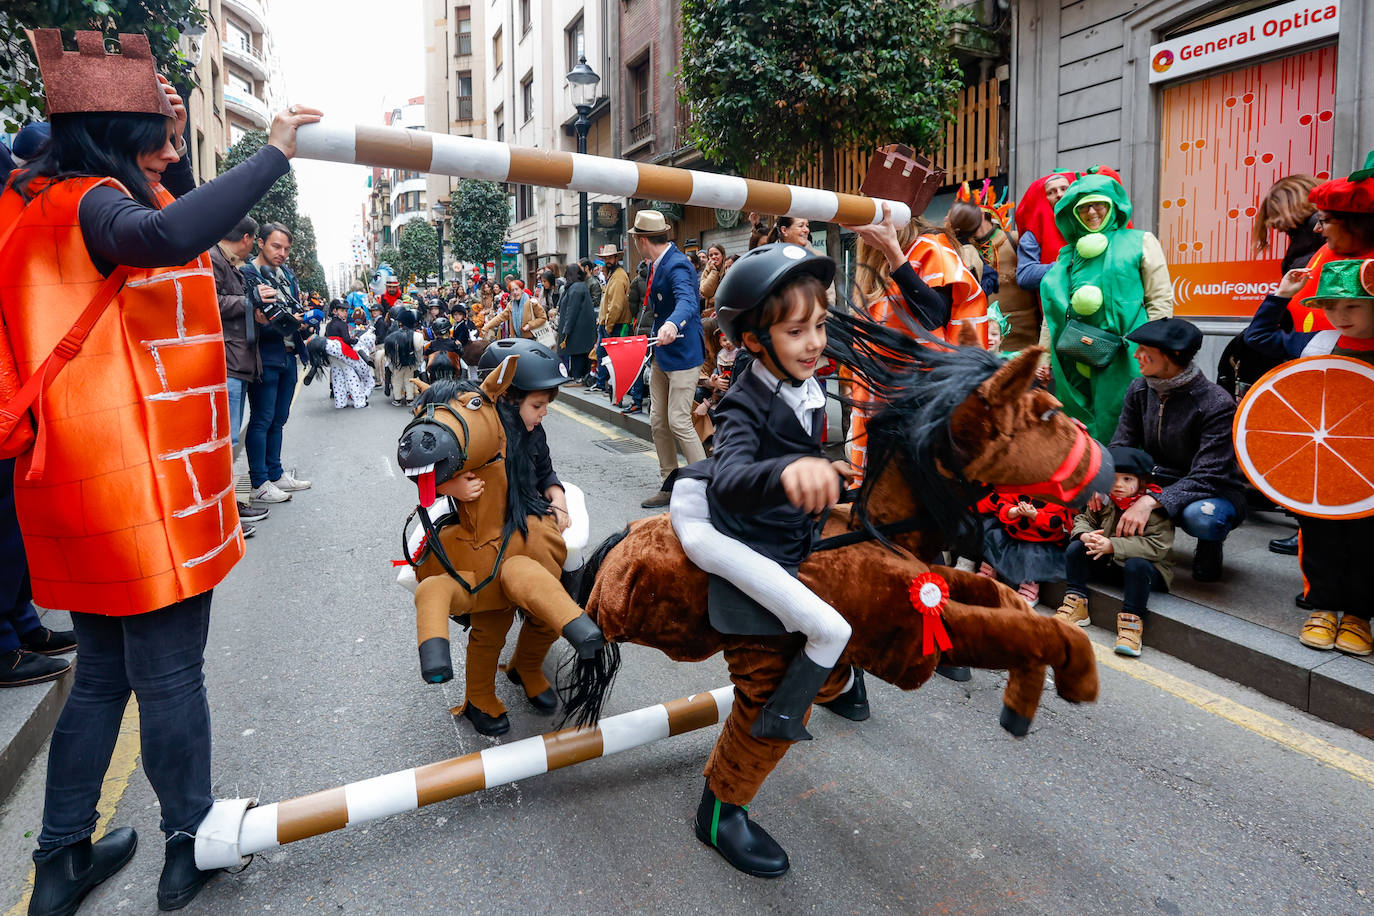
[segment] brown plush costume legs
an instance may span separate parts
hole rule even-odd
[[[472,626],[468,641],[465,676],[465,704],[470,704],[493,718],[506,713],[506,708],[495,692],[495,682],[500,656],[515,615],[513,608],[472,614]]]
[[[521,627],[510,666],[519,676],[527,697],[536,697],[551,686],[543,672],[542,666],[550,648],[559,636],[559,631],[531,615],[526,615]]]
[[[448,576],[431,576],[418,583],[414,601],[417,619],[417,635],[422,677],[427,683],[441,683],[450,680],[453,674],[449,641],[449,615],[460,615],[469,611],[472,604],[471,596]],[[469,578],[472,573],[462,573]]]
[[[507,558],[502,565],[499,575],[501,587],[512,603],[525,609],[527,613],[563,635],[577,649],[580,659],[594,656],[603,643],[601,631],[568,594],[561,583],[558,575],[530,557],[516,556]]]
[[[707,787],[724,803],[742,806],[749,804],[764,781],[794,742],[752,737],[750,730],[761,709],[775,690],[790,662],[790,656],[754,648],[729,648],[724,652],[735,689],[734,704],[705,767]],[[838,665],[818,696],[818,701],[830,700],[841,693],[849,676],[849,665]]]

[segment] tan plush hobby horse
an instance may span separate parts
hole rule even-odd
[[[828,350],[886,405],[869,420],[867,477],[853,507],[838,507],[825,525],[824,535],[847,545],[815,551],[799,570],[802,581],[841,613],[853,627],[849,644],[818,702],[839,696],[853,664],[907,691],[921,687],[939,664],[1010,670],[1001,722],[1012,734],[1025,735],[1038,706],[1047,667],[1054,669],[1056,692],[1072,702],[1095,700],[1099,684],[1091,644],[1082,630],[1034,612],[1016,592],[990,578],[930,564],[944,544],[975,529],[970,510],[984,484],[1039,489],[1050,497],[1074,503],[1111,486],[1111,460],[1049,393],[1032,387],[1039,351],[1034,347],[1006,364],[978,348],[933,348],[867,321],[831,314]],[[705,769],[707,794],[698,813],[697,836],[721,850],[736,868],[765,877],[786,871],[786,856],[776,849],[781,866],[753,867],[770,856],[754,854],[767,835],[751,824],[732,854],[716,834],[722,807],[747,805],[789,748],[789,742],[752,737],[750,727],[803,642],[801,636],[723,636],[708,622],[707,578],[683,554],[666,514],[633,524],[597,549],[586,569],[597,574],[584,604],[610,641],[630,641],[659,649],[675,660],[698,661],[724,651],[735,690],[735,702]],[[926,639],[926,620],[914,607],[912,581],[932,571],[948,584],[948,600],[942,618],[953,648],[935,650]],[[583,721],[573,700],[568,712]]]

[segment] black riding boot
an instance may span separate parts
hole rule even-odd
[[[582,582],[585,565],[583,565],[574,570],[563,570],[560,574],[560,582],[569,596],[576,602],[580,603],[578,595]]]
[[[868,719],[872,713],[867,699],[865,683],[862,669],[852,666],[853,682],[849,689],[834,699],[820,704],[823,708],[852,721],[860,722]]]
[[[167,841],[164,865],[160,878],[157,895],[159,910],[169,911],[183,908],[195,898],[206,883],[224,870],[219,868],[201,871],[195,864],[194,837],[178,834]]]
[[[75,913],[85,896],[99,884],[119,871],[133,856],[137,846],[137,836],[132,828],[122,827],[111,831],[94,843],[88,838],[46,853],[39,849],[34,852],[35,869],[34,886],[28,911],[29,916],[68,916]]]
[[[707,785],[704,790],[696,815],[694,827],[697,838],[717,850],[734,868],[752,876],[770,878],[780,877],[789,869],[789,860],[784,850],[764,829],[749,820],[746,807],[720,802]]]
[[[757,738],[771,738],[791,741],[811,740],[812,736],[804,729],[803,718],[833,669],[820,666],[809,658],[804,651],[799,651],[790,664],[780,684],[761,710],[751,729],[751,735]]]

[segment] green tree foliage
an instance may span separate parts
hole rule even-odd
[[[401,269],[401,254],[394,246],[386,245],[379,248],[376,253],[376,265],[379,266],[385,264],[391,267],[398,277],[400,277]]]
[[[61,28],[69,39],[75,30],[99,30],[112,40],[120,33],[145,33],[148,37],[152,53],[159,67],[174,83],[183,84],[191,66],[175,47],[182,29],[191,24],[205,24],[205,16],[193,0],[5,0],[0,15],[0,113],[6,130],[13,131],[23,124],[43,117],[44,100],[41,81],[33,51],[24,33],[25,28]]]
[[[317,245],[313,222],[309,216],[300,216],[295,231],[289,262],[303,292],[317,292],[323,296],[328,297],[328,289],[324,270],[318,258]]]
[[[319,261],[313,224],[309,217],[301,215],[297,208],[298,189],[294,173],[288,172],[274,183],[248,213],[261,225],[268,222],[281,223],[293,233],[293,243],[288,265],[296,275],[302,291],[327,295],[327,285],[324,271]],[[250,131],[229,149],[220,167],[220,174],[251,157],[267,143],[267,134],[263,131]]]
[[[900,142],[922,151],[933,146],[950,115],[961,80],[947,41],[950,24],[961,16],[945,9],[941,0],[884,0],[878,3],[844,0],[683,0],[683,39],[681,80],[682,96],[693,118],[689,135],[708,160],[732,169],[784,170],[796,166],[799,156],[820,156],[824,186],[834,188],[837,156],[849,148]],[[838,233],[827,233],[832,255],[838,253]]]
[[[490,261],[499,264],[501,247],[511,226],[512,216],[509,197],[502,185],[496,182],[465,179],[459,183],[452,217],[451,234],[452,252],[458,260],[483,265]]]
[[[414,277],[416,283],[424,284],[429,277],[437,277],[439,267],[440,247],[437,233],[430,224],[422,220],[414,220],[405,224],[400,230],[399,249],[400,264],[395,266],[402,277]]]

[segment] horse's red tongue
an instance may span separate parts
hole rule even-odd
[[[436,498],[435,483],[435,472],[431,470],[420,475],[417,479],[417,483],[419,490],[419,505],[427,507],[433,504]]]

